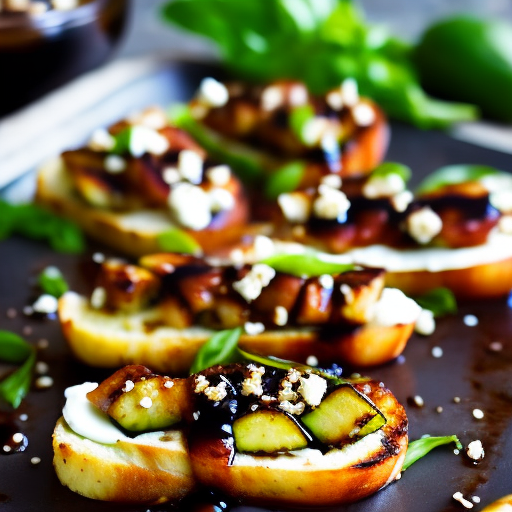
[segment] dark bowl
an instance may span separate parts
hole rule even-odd
[[[49,10],[43,14],[33,15],[22,13],[0,13],[0,73],[2,77],[0,100],[0,116],[10,113],[57,87],[85,72],[93,69],[106,61],[111,55],[123,32],[128,16],[128,0],[84,0],[76,8],[69,10]]]

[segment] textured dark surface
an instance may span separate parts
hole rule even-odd
[[[482,502],[472,510],[480,510],[486,504],[511,491],[512,451],[512,310],[504,300],[462,304],[457,315],[439,320],[435,334],[429,337],[413,336],[401,358],[395,362],[368,372],[374,378],[383,380],[406,406],[410,421],[410,438],[415,439],[426,433],[433,435],[457,434],[465,446],[472,440],[481,439],[487,452],[484,461],[476,467],[463,455],[455,456],[451,447],[439,449],[410,468],[400,480],[367,500],[349,506],[327,509],[348,512],[443,512],[463,510],[462,506],[452,500],[453,492],[460,491],[467,497],[478,495]],[[51,264],[60,267],[73,289],[82,290],[87,286],[82,271],[85,262],[89,261],[90,253],[80,257],[57,254],[39,243],[15,238],[0,243],[0,328],[18,332],[34,343],[43,338],[49,340],[49,348],[40,351],[39,359],[48,363],[56,385],[45,391],[32,390],[16,414],[28,413],[28,421],[18,424],[30,441],[25,453],[0,457],[0,509],[5,512],[96,511],[170,511],[171,506],[132,506],[92,502],[61,487],[52,469],[51,434],[63,404],[64,387],[88,380],[101,379],[109,373],[90,369],[74,362],[65,345],[56,320],[39,320],[25,317],[21,310],[38,296],[32,282],[40,270]],[[421,132],[402,125],[395,125],[388,159],[401,161],[412,166],[417,177],[448,163],[481,163],[511,169],[512,157],[453,140],[438,132]],[[182,98],[190,93],[203,69],[171,66],[166,76],[173,77]],[[422,408],[411,407],[406,400],[420,394],[426,405]],[[468,327],[463,320],[465,314],[474,314],[479,320],[478,326]],[[500,341],[504,347],[499,354],[487,349],[492,341]],[[435,359],[430,352],[435,345],[443,348],[443,356]],[[486,414],[481,421],[472,416],[473,408],[479,408]],[[7,316],[7,308],[16,308],[17,316],[12,319]],[[41,463],[34,467],[29,460],[34,456],[41,457]],[[255,511],[264,509],[240,507],[235,510]],[[453,401],[455,395],[461,398],[460,404]],[[438,406],[444,407],[442,413],[435,412]]]

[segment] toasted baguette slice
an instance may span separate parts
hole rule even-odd
[[[75,222],[91,237],[125,254],[136,256],[157,252],[161,250],[156,237],[176,226],[166,211],[153,209],[141,209],[136,211],[118,212],[91,206],[73,192],[73,186],[64,166],[62,159],[57,158],[45,164],[40,170],[37,181],[36,201],[54,212]],[[205,253],[214,249],[239,239],[241,235],[247,231],[244,226],[247,216],[247,204],[241,199],[242,191],[239,185],[233,209],[219,214],[215,224],[201,231],[185,230],[188,234],[198,242]]]
[[[114,445],[104,445],[85,438],[73,432],[62,417],[57,422],[53,435],[54,465],[58,477],[62,484],[74,491],[89,498],[101,500],[136,503],[155,503],[181,499],[193,489],[195,484],[185,439],[182,431],[153,432],[140,435],[133,439],[120,440]]]
[[[501,498],[484,508],[481,512],[512,512],[512,495],[508,495]]]
[[[190,441],[190,454],[195,475],[202,484],[216,488],[232,496],[260,504],[264,502],[303,506],[307,505],[316,507],[351,502],[366,497],[395,480],[401,469],[408,444],[406,413],[389,390],[379,387],[378,383],[372,382],[369,397],[388,419],[387,424],[380,430],[368,435],[359,441],[340,449],[332,449],[325,454],[315,450],[306,449],[292,452],[288,455],[275,457],[243,454],[236,454],[232,465],[227,464],[229,450],[222,441],[207,439],[203,437]]]
[[[156,308],[145,309],[137,313],[108,313],[93,309],[86,298],[73,292],[68,292],[59,299],[59,318],[64,335],[72,351],[77,358],[88,365],[99,367],[117,367],[127,364],[142,364],[160,372],[183,373],[188,371],[199,349],[215,331],[200,327],[178,329],[164,326],[160,311]],[[303,328],[265,331],[256,335],[241,335],[240,346],[250,351],[305,362],[308,357],[313,355],[321,362],[330,362],[340,359],[357,366],[372,366],[392,360],[402,352],[414,328],[414,319],[408,323],[391,325],[367,324],[348,331],[337,333],[335,338],[323,340],[319,330]]]

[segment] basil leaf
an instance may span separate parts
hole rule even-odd
[[[22,365],[22,366],[8,376],[0,382],[0,397],[10,404],[15,408],[19,407],[21,402],[28,392],[30,387],[32,377],[32,373],[36,357],[36,352],[32,349],[29,356]]]
[[[123,155],[122,154],[130,153],[131,142],[133,137],[134,131],[135,126],[130,126],[121,130],[120,132],[113,136],[115,142],[113,147],[109,152],[113,154]]]
[[[305,253],[301,254],[278,254],[265,259],[261,262],[273,268],[277,271],[293,275],[299,277],[315,277],[327,274],[337,274],[353,270],[355,266],[351,264],[336,263],[323,260],[317,255],[312,253]]]
[[[2,220],[0,223],[0,240],[8,237],[17,234],[36,240],[43,240],[48,242],[53,249],[59,252],[72,253],[79,253],[83,251],[85,246],[85,242],[83,234],[79,227],[70,221],[59,217],[33,204],[18,204],[16,205],[0,200],[0,217]]]
[[[177,104],[169,109],[168,116],[171,123],[180,128],[188,132],[210,155],[214,159],[230,166],[243,181],[250,184],[259,181],[263,177],[264,173],[262,166],[256,159],[241,152],[226,147],[221,141],[217,140],[202,126],[198,123],[192,115],[188,106],[181,104]]]
[[[161,233],[157,237],[157,242],[162,251],[197,255],[202,253],[202,249],[198,242],[190,235],[184,231],[178,228],[173,228]]]
[[[291,111],[289,118],[289,123],[291,130],[301,142],[306,143],[304,136],[304,131],[306,126],[309,121],[315,117],[315,112],[313,108],[310,104],[306,104],[295,108]]]
[[[276,199],[281,194],[291,192],[297,189],[304,176],[306,165],[301,162],[291,162],[272,172],[266,182],[265,191],[266,196],[271,199]]]
[[[448,185],[458,184],[473,181],[478,181],[485,177],[492,175],[502,174],[502,172],[490,166],[478,165],[451,165],[442,167],[438,169],[421,182],[416,191],[417,194],[424,194],[432,192]]]
[[[221,364],[228,364],[239,360],[239,354],[237,348],[238,341],[242,333],[242,327],[220,331],[214,334],[199,350],[190,368],[190,374],[197,373],[214,365]]]
[[[404,463],[401,471],[404,471],[410,467],[415,462],[429,453],[433,449],[439,446],[454,443],[460,451],[463,447],[456,435],[450,435],[452,436],[430,437],[425,437],[409,443]]]
[[[410,168],[406,165],[394,162],[383,162],[372,171],[371,176],[374,177],[385,177],[391,174],[396,174],[401,177],[404,182],[407,182],[410,178],[412,173]]]
[[[40,286],[44,292],[57,298],[61,297],[67,290],[68,292],[69,287],[62,274],[58,268],[54,266],[49,266],[44,269],[40,274],[38,278],[38,282]]]
[[[31,347],[22,337],[12,332],[4,330],[0,330],[0,360],[9,363],[22,363],[30,355]]]
[[[457,304],[455,296],[451,290],[443,287],[439,287],[421,296],[413,298],[423,309],[431,310],[435,317],[443,316],[449,314],[457,314]]]

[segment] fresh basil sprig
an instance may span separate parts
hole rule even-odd
[[[276,199],[281,194],[291,192],[297,189],[303,178],[306,168],[305,163],[298,161],[293,161],[273,171],[267,179],[265,186],[265,194],[270,199]]]
[[[322,260],[318,255],[309,252],[301,254],[278,254],[265,259],[261,262],[273,268],[277,271],[301,277],[315,277],[327,274],[337,274],[353,270],[355,266],[352,264],[339,263]]]
[[[217,332],[200,348],[190,368],[190,374],[194,374],[212,366],[219,364],[227,364],[241,360],[237,349],[238,341],[242,333],[242,327],[235,327],[237,328]]]
[[[33,368],[35,363],[36,355],[35,349],[22,338],[14,333],[7,331],[0,331],[0,360],[11,363],[23,363],[20,367],[1,381],[0,382],[0,397],[15,408],[19,406],[21,402],[28,392],[31,383]]]
[[[289,118],[289,124],[292,131],[298,139],[302,142],[307,143],[305,139],[305,130],[307,123],[315,117],[315,112],[313,107],[309,104],[305,104],[295,108],[291,112]]]
[[[61,297],[63,294],[69,290],[69,287],[61,272],[57,267],[53,266],[49,266],[44,269],[40,274],[38,278],[38,282],[40,286],[44,292],[57,298]]]
[[[432,450],[437,447],[451,443],[455,443],[457,449],[461,450],[463,447],[456,435],[452,435],[450,436],[426,437],[416,440],[409,443],[404,463],[401,470],[404,471],[410,467],[415,462],[426,455]]]
[[[423,295],[413,299],[423,308],[432,311],[435,317],[440,317],[449,314],[457,314],[457,304],[455,296],[450,289],[444,287],[440,287],[434,289]]]
[[[157,237],[157,242],[161,250],[169,252],[173,252],[187,254],[200,255],[202,251],[201,247],[197,241],[190,235],[184,231],[178,228],[172,228],[161,233]]]
[[[55,250],[59,252],[72,253],[78,253],[82,252],[85,246],[85,241],[82,232],[75,224],[68,220],[57,216],[33,204],[24,204],[14,205],[0,199],[0,240],[5,239],[15,234],[18,234],[36,240],[44,240]]]

